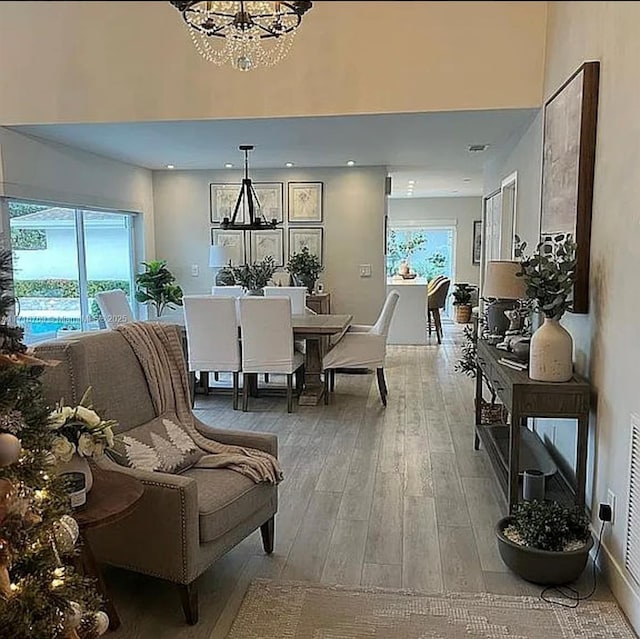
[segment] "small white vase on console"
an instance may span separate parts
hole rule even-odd
[[[545,318],[544,322],[532,336],[530,350],[529,377],[534,380],[548,382],[567,382],[573,377],[573,341],[571,335],[560,323],[558,319]]]
[[[83,474],[85,477],[86,490],[87,494],[91,490],[93,483],[93,476],[90,465],[85,457],[81,457],[76,453],[74,453],[70,461],[65,463],[60,466],[60,473],[70,473],[75,472]]]

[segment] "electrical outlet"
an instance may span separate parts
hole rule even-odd
[[[191,267],[191,275],[194,277],[198,277],[199,275],[199,267],[197,264],[193,264]]]
[[[611,508],[611,525],[614,525],[616,517],[616,495],[610,490],[608,490],[607,495],[607,499],[609,504]]]
[[[371,265],[369,264],[360,264],[359,269],[360,277],[371,277]]]

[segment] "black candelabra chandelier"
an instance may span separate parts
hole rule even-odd
[[[231,218],[225,216],[220,224],[222,229],[231,230],[250,230],[275,229],[279,223],[277,219],[267,220],[261,213],[261,205],[249,176],[248,153],[254,149],[254,145],[240,145],[239,148],[244,154],[244,176],[241,187]]]

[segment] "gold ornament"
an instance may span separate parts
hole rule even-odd
[[[0,467],[5,467],[15,463],[19,458],[22,448],[20,440],[14,435],[10,433],[0,433]]]

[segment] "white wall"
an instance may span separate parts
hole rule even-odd
[[[58,144],[37,139],[0,128],[0,196],[79,206],[93,207],[142,213],[142,225],[136,229],[139,244],[137,248],[139,255],[154,256],[153,201],[151,171]]]
[[[322,181],[324,185],[324,271],[320,279],[331,294],[333,311],[353,314],[356,322],[374,322],[384,301],[385,281],[384,272],[383,233],[386,198],[384,194],[386,171],[383,167],[359,168],[311,169],[257,170],[250,173],[255,182],[284,182],[286,219],[286,182],[291,181]],[[241,176],[238,171],[155,171],[153,175],[153,184],[157,257],[166,260],[186,293],[208,293],[214,276],[208,266],[208,254],[210,242],[209,183],[239,183]],[[373,276],[364,279],[359,276],[359,264],[371,264]],[[199,277],[191,276],[191,265],[199,266]],[[285,260],[287,233],[285,224]]]
[[[436,222],[450,223],[456,227],[455,265],[455,281],[479,284],[479,265],[472,264],[473,222],[482,219],[482,197],[456,197],[444,198],[389,198],[389,221]]]

